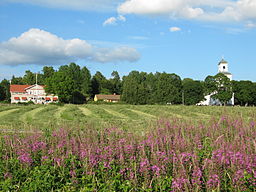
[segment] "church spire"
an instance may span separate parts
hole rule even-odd
[[[225,59],[224,61],[224,57],[222,57],[222,58],[218,65],[218,73],[222,73],[227,76],[231,81],[232,79],[232,74],[229,72],[228,67],[228,63]]]

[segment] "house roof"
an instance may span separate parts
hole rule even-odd
[[[30,88],[36,85],[16,85],[12,84],[14,85],[10,85],[10,92],[26,92],[26,89]],[[40,86],[45,87],[44,85],[40,85]]]
[[[99,94],[94,96],[98,98],[96,99],[100,99],[99,100],[101,99],[114,100],[120,100],[120,95],[101,95]]]
[[[24,90],[32,85],[10,85],[10,92],[27,92]]]

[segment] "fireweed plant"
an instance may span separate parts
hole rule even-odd
[[[142,135],[113,128],[97,130],[89,127],[83,128],[63,128],[53,131],[5,135],[1,137],[0,148],[0,191],[130,191],[255,191],[256,181],[255,169],[256,165],[255,142],[256,134],[255,130],[256,122],[252,120],[248,123],[241,119],[224,116],[217,120],[213,119],[208,122],[195,125],[191,122],[179,119],[159,120],[154,127],[150,128],[148,133]]]

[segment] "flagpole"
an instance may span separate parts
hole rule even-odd
[[[36,72],[36,84],[37,86],[37,81],[38,75],[37,77],[38,74]]]

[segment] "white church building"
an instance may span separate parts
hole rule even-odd
[[[218,73],[221,73],[225,75],[231,80],[232,80],[232,74],[229,72],[228,67],[228,62],[223,59],[218,63]],[[215,92],[214,92],[210,94],[205,96],[204,100],[198,103],[197,105],[221,105],[221,102],[217,99],[212,98],[213,95],[217,93]],[[234,105],[234,92],[232,96],[232,97],[228,103],[226,104],[230,105]]]

